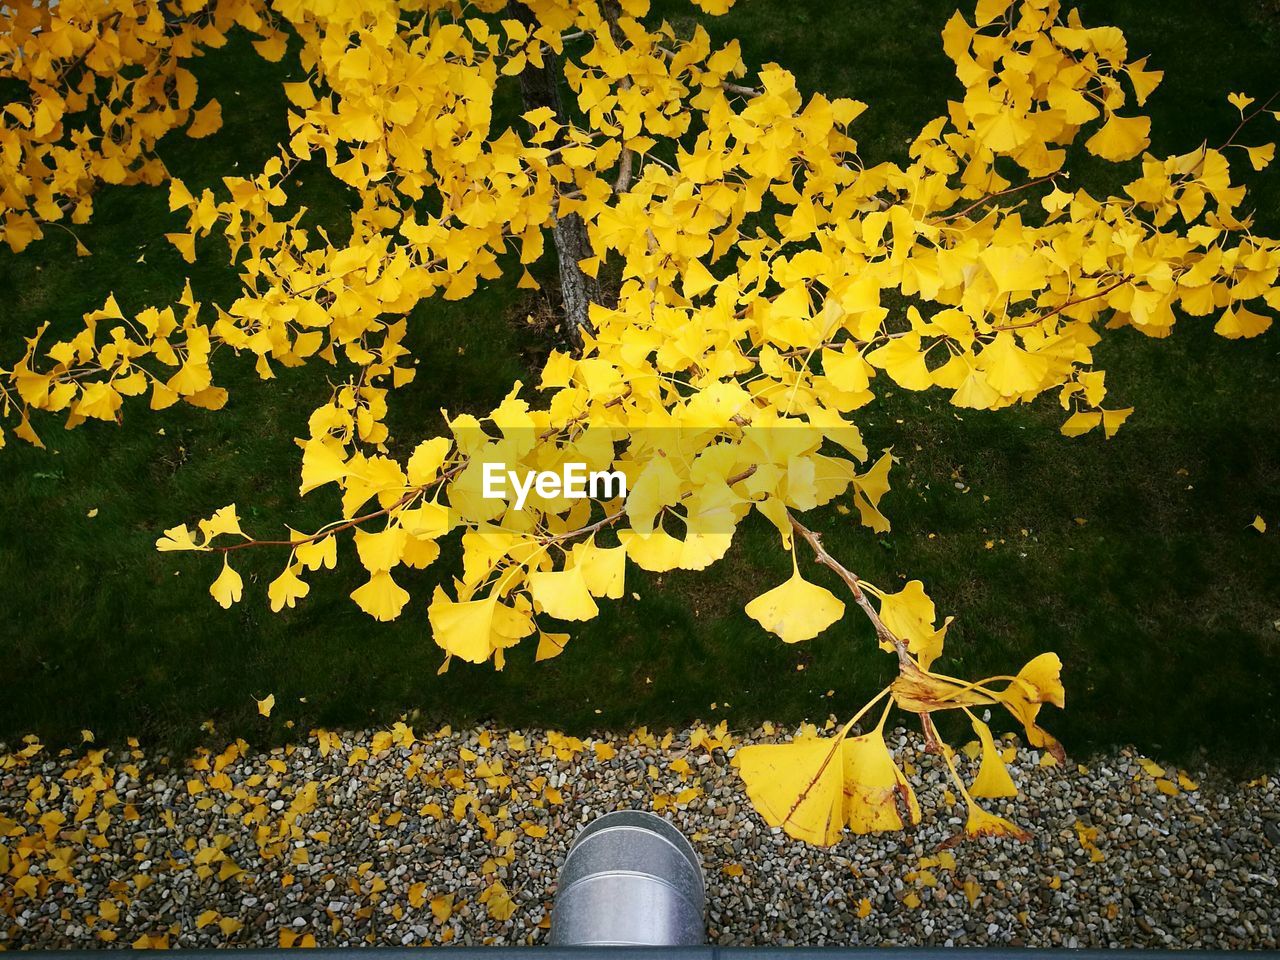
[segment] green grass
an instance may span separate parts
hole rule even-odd
[[[442,678],[424,614],[432,573],[412,577],[413,602],[396,624],[375,624],[345,597],[358,581],[351,567],[313,578],[313,594],[295,610],[271,615],[263,597],[277,558],[249,562],[246,602],[223,612],[205,592],[215,572],[207,558],[155,553],[157,531],[235,500],[253,529],[303,526],[332,514],[333,499],[296,497],[297,435],[328,388],[321,368],[287,371],[263,384],[245,361],[221,367],[232,397],[225,411],[127,409],[123,427],[91,424],[69,433],[45,418],[46,453],[13,442],[0,456],[0,740],[34,732],[58,742],[87,727],[109,742],[133,733],[154,745],[185,751],[213,718],[220,733],[279,740],[318,725],[378,724],[415,709],[425,719],[549,725],[576,730],[728,717],[733,723],[846,714],[886,681],[890,666],[855,615],[810,643],[787,648],[743,615],[742,604],[787,573],[770,531],[749,523],[727,559],[707,574],[629,575],[628,597],[580,630],[559,660],[534,665],[532,644],[517,649],[503,672],[458,663]],[[1062,439],[1054,399],[996,414],[952,410],[940,396],[890,392],[865,414],[868,444],[902,456],[886,506],[895,528],[878,539],[834,512],[816,521],[833,551],[870,580],[889,587],[919,576],[945,612],[956,615],[946,660],[956,674],[1002,672],[1047,648],[1064,658],[1069,710],[1048,721],[1075,754],[1124,740],[1177,760],[1205,751],[1236,769],[1275,758],[1280,740],[1280,548],[1280,339],[1227,343],[1190,318],[1165,342],[1120,331],[1100,351],[1114,397],[1139,409],[1114,441]],[[717,38],[741,37],[748,63],[775,61],[796,71],[802,89],[868,101],[856,131],[867,160],[903,155],[905,142],[957,92],[937,36],[948,10],[933,4],[838,5],[814,0],[743,0],[729,17],[708,24]],[[66,331],[112,289],[127,310],[175,299],[187,269],[161,235],[173,228],[163,190],[104,188],[83,238],[95,255],[81,260],[58,232],[21,256],[0,255],[0,354],[6,362],[40,321]],[[1219,11],[1188,0],[1160,3],[1087,3],[1087,22],[1116,22],[1167,77],[1151,102],[1157,151],[1186,150],[1235,126],[1226,92],[1271,93],[1279,38],[1259,5]],[[438,425],[439,409],[487,409],[520,376],[528,380],[547,343],[518,323],[522,303],[509,283],[495,284],[461,304],[424,304],[410,322],[419,378],[394,398],[396,434],[410,438]],[[166,140],[163,153],[172,170],[197,185],[261,163],[285,128],[279,82],[290,68],[261,63],[239,40],[200,63],[201,82],[224,102],[225,130],[209,141]],[[340,230],[349,196],[320,169],[302,169],[299,189],[318,220]],[[216,242],[190,275],[204,299],[232,297],[237,285]],[[1260,230],[1280,229],[1277,177],[1254,177]],[[269,722],[255,716],[252,698],[274,692],[279,705]],[[1259,512],[1278,530],[1263,537],[1246,527]],[[670,0],[659,11],[685,17],[689,6]]]

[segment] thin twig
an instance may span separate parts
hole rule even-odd
[[[935,222],[947,222],[964,216],[978,207],[997,198],[1013,194],[1047,182],[1052,182],[1058,177],[1064,175],[1059,172],[1055,173],[1000,191],[986,195],[968,206],[954,213],[938,218]]]
[[[251,547],[272,546],[284,546],[295,548],[350,529],[362,523],[388,515],[411,501],[432,487],[460,473],[469,462],[465,459],[425,484],[412,488],[390,506],[343,522],[335,526],[324,528],[317,533],[290,540],[248,540],[242,543],[206,548],[211,552],[229,553],[234,551]]]
[[[1019,323],[993,326],[994,331],[1005,331],[1021,329],[1042,324],[1070,308],[1102,297],[1130,282],[1135,278],[1126,274],[1110,286],[1085,297],[1074,300],[1069,300],[1043,316]]]
[[[817,562],[833,570],[849,588],[856,603],[871,621],[879,640],[892,646],[896,652],[901,667],[905,666],[910,660],[906,644],[885,625],[861,586],[859,577],[830,555],[822,544],[821,535],[804,526],[794,515],[788,512],[788,518],[793,528],[806,541],[813,551]]]

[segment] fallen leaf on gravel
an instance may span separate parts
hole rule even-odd
[[[1074,825],[1078,840],[1082,849],[1089,853],[1092,862],[1100,862],[1105,858],[1095,841],[1099,833],[1098,828],[1084,825],[1081,821],[1077,820]]]
[[[479,898],[480,902],[484,903],[490,916],[495,920],[502,921],[509,919],[515,910],[515,905],[502,881],[497,881],[481,894]]]
[[[452,915],[454,903],[455,895],[451,893],[434,897],[430,900],[431,911],[437,924],[444,924]]]
[[[964,882],[963,889],[964,893],[971,907],[975,904],[981,896],[981,887],[974,879],[969,879]]]
[[[1151,760],[1146,758],[1140,758],[1138,762],[1145,772],[1153,778],[1157,778],[1165,776],[1166,771],[1163,767]]]

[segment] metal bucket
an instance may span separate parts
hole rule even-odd
[[[701,866],[690,842],[669,821],[648,812],[620,810],[597,818],[577,836],[561,869],[558,889],[551,916],[550,943],[560,945],[597,946],[696,946],[705,942],[705,890]]]

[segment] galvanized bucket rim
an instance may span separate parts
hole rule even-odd
[[[566,858],[566,862],[588,837],[602,832],[625,829],[646,830],[646,826],[635,821],[648,821],[655,826],[650,832],[664,840],[681,853],[693,868],[705,890],[704,872],[695,848],[685,835],[669,820],[650,811],[631,809],[610,811],[596,818],[582,829],[571,844]]]

